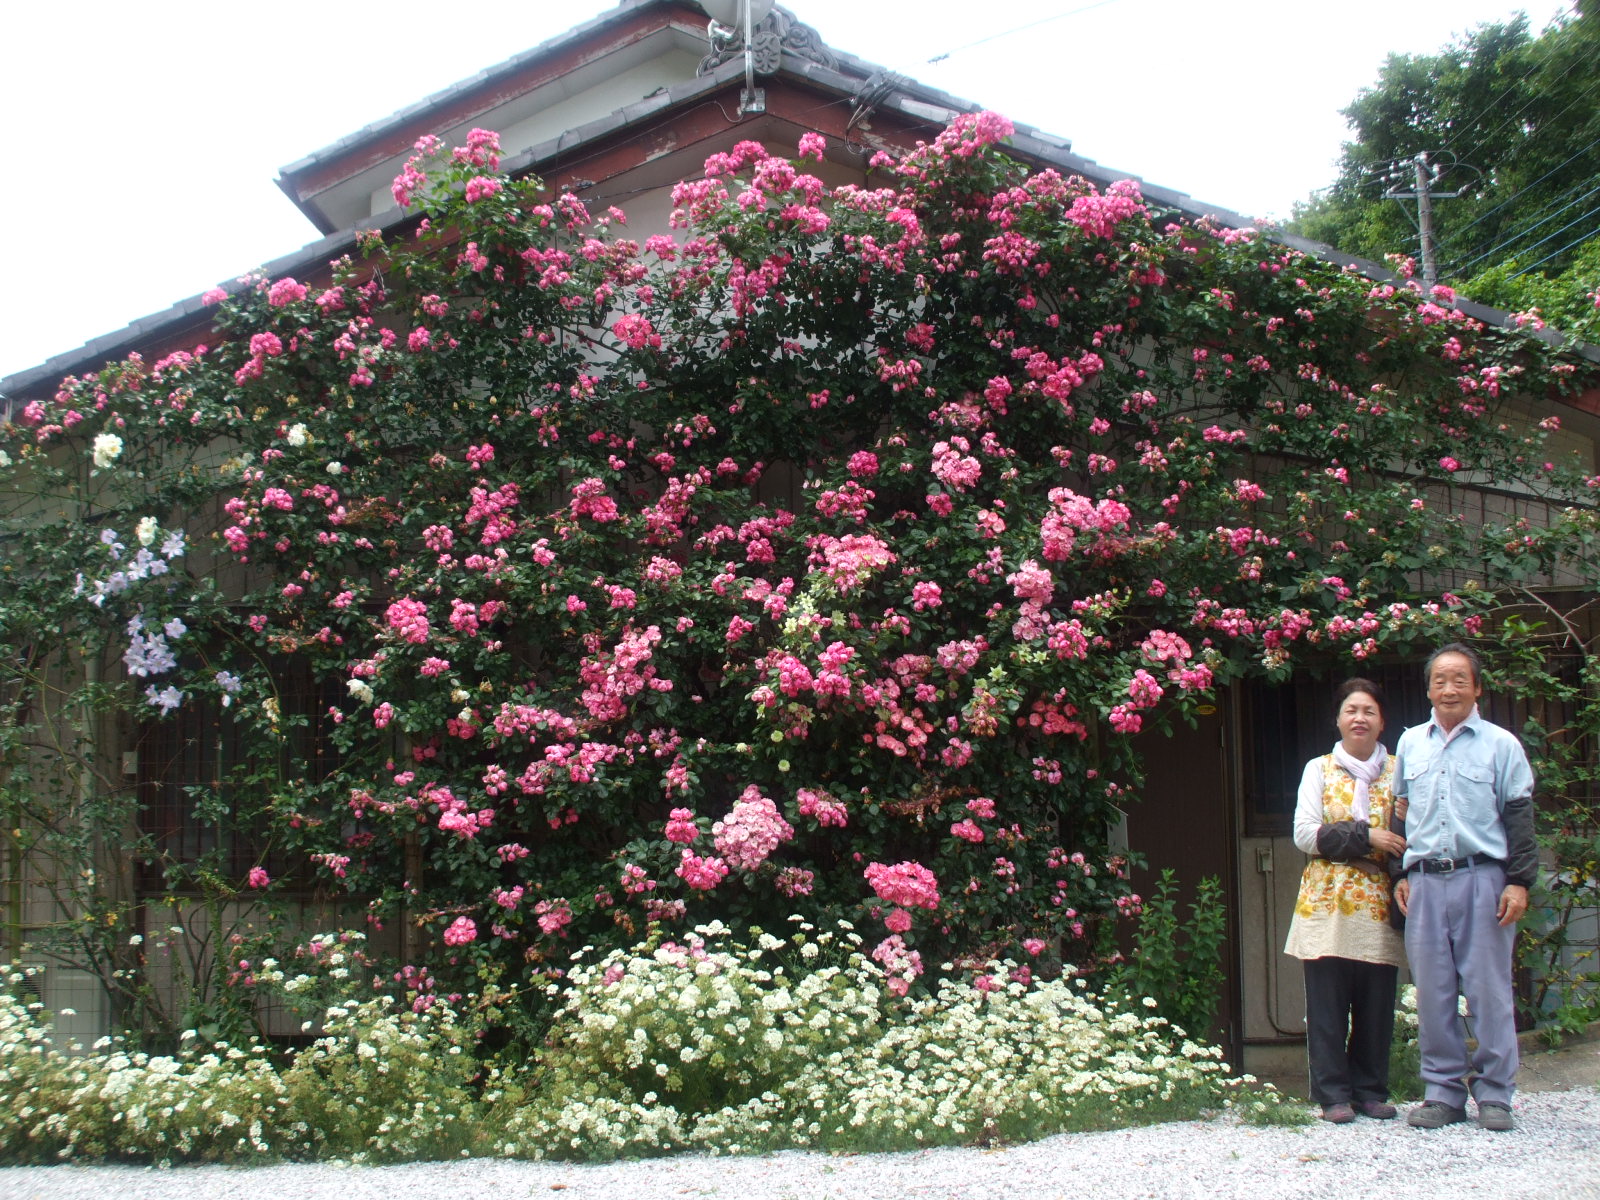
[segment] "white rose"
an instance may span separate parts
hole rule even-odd
[[[152,544],[159,529],[159,525],[153,516],[145,516],[137,523],[135,531],[137,538],[141,546],[148,546]]]
[[[95,467],[103,469],[110,466],[121,454],[123,447],[123,440],[117,435],[109,433],[100,433],[94,439],[92,445],[92,454]]]
[[[350,679],[347,684],[349,694],[364,703],[370,703],[374,697],[373,689],[362,679]]]
[[[302,447],[308,442],[309,438],[307,427],[302,423],[296,423],[290,427],[285,438],[291,446]]]
[[[336,476],[342,474],[343,468],[342,463],[335,461],[330,461],[325,468],[328,474]]]

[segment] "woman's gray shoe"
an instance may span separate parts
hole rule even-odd
[[[1465,1110],[1437,1101],[1430,1100],[1411,1111],[1407,1118],[1407,1124],[1414,1127],[1431,1129],[1465,1121],[1466,1115]]]

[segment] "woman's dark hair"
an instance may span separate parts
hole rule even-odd
[[[1380,717],[1386,721],[1387,715],[1386,700],[1381,686],[1368,679],[1357,677],[1346,680],[1335,690],[1335,710],[1336,714],[1350,695],[1364,693],[1371,697],[1379,709]]]

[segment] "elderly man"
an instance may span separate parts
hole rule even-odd
[[[1479,1126],[1493,1131],[1513,1128],[1511,1105],[1518,1060],[1514,1021],[1512,955],[1517,923],[1525,913],[1537,866],[1532,803],[1533,775],[1516,735],[1481,718],[1476,705],[1482,690],[1480,658],[1467,646],[1453,642],[1434,652],[1424,669],[1433,718],[1402,733],[1395,754],[1395,792],[1406,800],[1406,850],[1394,896],[1407,917],[1406,948],[1417,996],[1424,1103],[1408,1115],[1410,1126],[1436,1128],[1466,1120],[1468,1050],[1457,1016],[1457,988],[1467,999],[1478,1042],[1470,1063]]]

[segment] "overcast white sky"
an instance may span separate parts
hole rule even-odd
[[[457,6],[417,0],[275,0],[269,5],[208,0],[46,0],[13,6],[0,20],[0,107],[9,128],[8,174],[0,188],[0,378],[21,371],[314,240],[315,231],[274,184],[279,168],[367,124],[614,7],[613,0],[474,0]],[[1331,182],[1345,127],[1338,110],[1373,81],[1387,53],[1433,53],[1455,35],[1525,7],[1537,28],[1571,5],[1554,0],[1344,0],[1336,4],[1299,0],[1005,0],[787,0],[786,6],[834,46],[1068,139],[1081,155],[1246,215],[1288,217],[1292,204]]]

